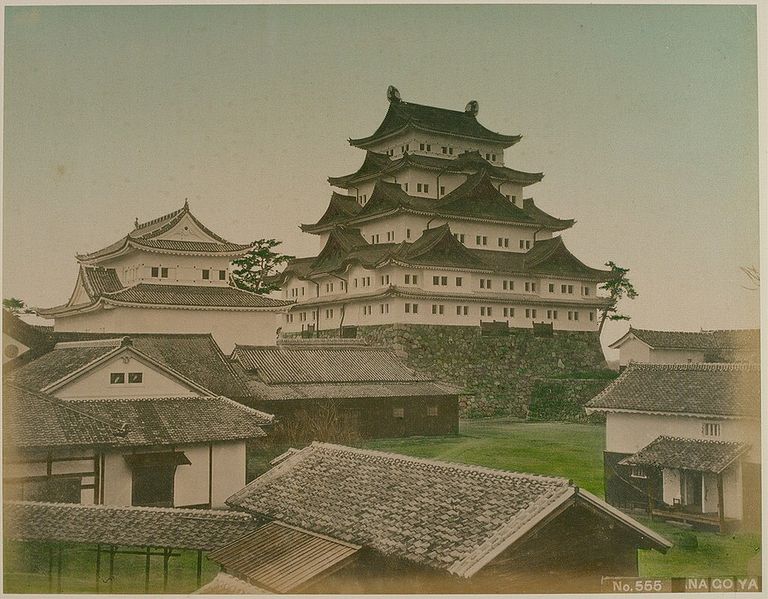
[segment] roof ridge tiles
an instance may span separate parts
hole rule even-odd
[[[165,513],[196,518],[215,519],[221,517],[226,517],[246,521],[254,519],[251,515],[246,512],[231,510],[186,508],[143,506],[132,506],[109,504],[82,504],[38,501],[22,500],[4,500],[2,505],[36,506],[65,508],[69,510],[82,510],[86,511],[99,510],[114,510],[136,512],[148,512]]]
[[[116,348],[122,345],[127,336],[121,336],[119,337],[104,339],[83,340],[69,341],[60,341],[55,344],[53,348],[55,350],[85,348],[98,348],[102,347],[107,348]]]

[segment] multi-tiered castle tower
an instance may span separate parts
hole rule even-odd
[[[504,151],[519,141],[522,136],[497,134],[477,122],[478,102],[470,101],[463,112],[405,102],[394,87],[388,88],[389,110],[376,131],[368,137],[348,140],[351,145],[367,151],[362,165],[354,174],[328,178],[331,185],[344,191],[333,193],[327,209],[317,223],[301,225],[303,231],[320,236],[322,249],[318,255],[292,260],[281,275],[283,298],[297,301],[285,315],[284,332],[335,330],[345,325],[423,324],[446,325],[477,325],[482,321],[506,321],[511,327],[531,327],[534,322],[552,323],[554,330],[595,331],[598,327],[597,311],[606,301],[597,295],[598,283],[607,279],[608,272],[586,266],[569,252],[558,232],[572,227],[575,221],[556,218],[537,207],[532,199],[523,199],[524,188],[541,180],[544,174],[523,172],[504,166]]]

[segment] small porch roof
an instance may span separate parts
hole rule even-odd
[[[748,443],[702,440],[660,436],[636,453],[620,461],[619,465],[640,465],[676,469],[692,470],[720,474],[751,448]]]

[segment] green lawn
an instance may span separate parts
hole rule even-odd
[[[56,559],[54,556],[53,574],[49,588],[49,573],[48,546],[43,543],[25,543],[4,541],[4,555],[3,592],[8,593],[56,593],[58,583]],[[96,593],[96,557],[95,546],[81,545],[69,545],[63,550],[61,592],[65,594],[86,593]],[[144,592],[145,576],[145,555],[115,555],[112,592],[136,594]],[[169,560],[168,593],[183,594],[189,593],[198,588],[196,576],[197,551],[174,551],[176,555]],[[161,594],[163,589],[163,556],[152,556],[150,567],[149,591],[153,594]],[[101,579],[98,592],[109,593],[108,553],[101,552]],[[219,570],[217,565],[203,557],[201,583],[210,582]],[[135,551],[137,548],[119,548]]]
[[[367,448],[477,465],[500,469],[566,477],[572,479],[575,484],[602,497],[604,493],[602,455],[604,440],[604,427],[599,425],[560,423],[526,422],[509,419],[462,420],[459,435],[446,437],[419,437],[368,441],[363,444]]]
[[[526,422],[508,419],[464,420],[460,425],[460,435],[451,437],[393,439],[369,441],[363,444],[368,448],[516,471],[568,477],[581,487],[601,497],[604,495],[602,454],[604,443],[604,426],[562,423]],[[709,532],[692,532],[698,538],[698,549],[685,549],[677,545],[682,532],[681,528],[658,520],[651,522],[640,516],[640,521],[677,544],[665,554],[654,551],[639,551],[639,568],[641,576],[675,577],[755,574],[754,568],[760,559],[760,537],[756,534],[741,533],[727,536]]]

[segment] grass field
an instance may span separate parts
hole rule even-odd
[[[369,441],[363,445],[367,448],[516,471],[568,477],[577,485],[601,497],[604,495],[602,454],[604,441],[604,426],[561,423],[524,422],[506,419],[461,421],[459,436],[450,437],[393,439]],[[676,544],[666,555],[653,551],[639,551],[639,568],[641,576],[677,577],[755,574],[754,570],[760,559],[760,535],[743,533],[725,536],[716,533],[695,531],[699,548],[685,549]],[[641,516],[639,520],[675,543],[679,540],[682,529],[662,521],[649,521]]]

